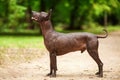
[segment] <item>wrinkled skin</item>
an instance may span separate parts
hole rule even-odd
[[[49,13],[43,12],[37,12],[33,11],[32,14],[32,19],[40,24],[40,29],[41,27],[42,34],[44,38],[44,43],[46,47],[49,52],[50,56],[50,73],[46,75],[48,76],[55,77],[56,77],[57,63],[56,55],[57,56],[67,54],[67,53],[75,51],[81,51],[82,54],[85,50],[87,50],[90,56],[94,59],[98,66],[99,71],[95,74],[99,76],[99,77],[103,77],[103,64],[99,57],[98,52],[98,38],[105,38],[109,35],[108,34],[106,30],[103,30],[107,33],[106,34],[105,36],[99,36],[89,33],[84,33],[86,32],[82,33],[79,32],[75,33],[69,33],[67,34],[56,32],[53,28],[51,21],[50,21],[52,9],[51,11],[50,9]]]

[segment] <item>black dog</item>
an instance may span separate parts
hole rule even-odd
[[[81,53],[85,51],[86,50],[87,50],[89,54],[95,61],[98,65],[99,71],[95,74],[99,76],[99,77],[103,77],[103,64],[100,59],[98,53],[98,38],[105,38],[109,35],[108,34],[106,30],[103,30],[107,33],[106,34],[105,36],[100,36],[89,33],[71,33],[65,34],[54,31],[51,21],[50,21],[52,9],[51,11],[50,9],[49,13],[43,12],[37,12],[33,11],[32,14],[32,19],[36,21],[40,24],[40,29],[41,27],[42,34],[44,38],[44,42],[46,47],[50,54],[50,74],[49,72],[48,76],[55,77],[56,75],[57,65],[56,56],[57,56],[61,55],[66,54],[73,51],[81,51]]]

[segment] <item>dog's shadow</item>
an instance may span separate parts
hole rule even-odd
[[[68,73],[64,74],[66,73],[62,74],[57,74],[57,77],[66,78],[91,78],[89,79],[95,78],[99,78],[97,74],[96,76],[95,74],[91,72],[91,73],[87,71],[88,72],[80,73],[74,73],[66,74]],[[111,71],[107,70],[109,71],[104,71],[103,78],[105,78],[110,77],[106,74],[113,72]]]
[[[57,77],[66,78],[74,78],[72,77],[77,78],[85,77],[94,78],[96,76],[94,74],[86,73],[88,74],[84,73],[76,74],[72,73],[74,74],[57,74]]]

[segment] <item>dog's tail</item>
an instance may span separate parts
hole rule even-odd
[[[102,30],[106,33],[104,34],[106,35],[102,36],[97,35],[97,38],[106,38],[108,35],[108,31],[105,29]]]

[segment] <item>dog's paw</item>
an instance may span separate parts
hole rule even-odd
[[[50,73],[49,72],[46,76],[52,77],[56,77],[56,74]]]
[[[95,75],[100,75],[100,72],[96,72],[98,73],[95,73]]]

